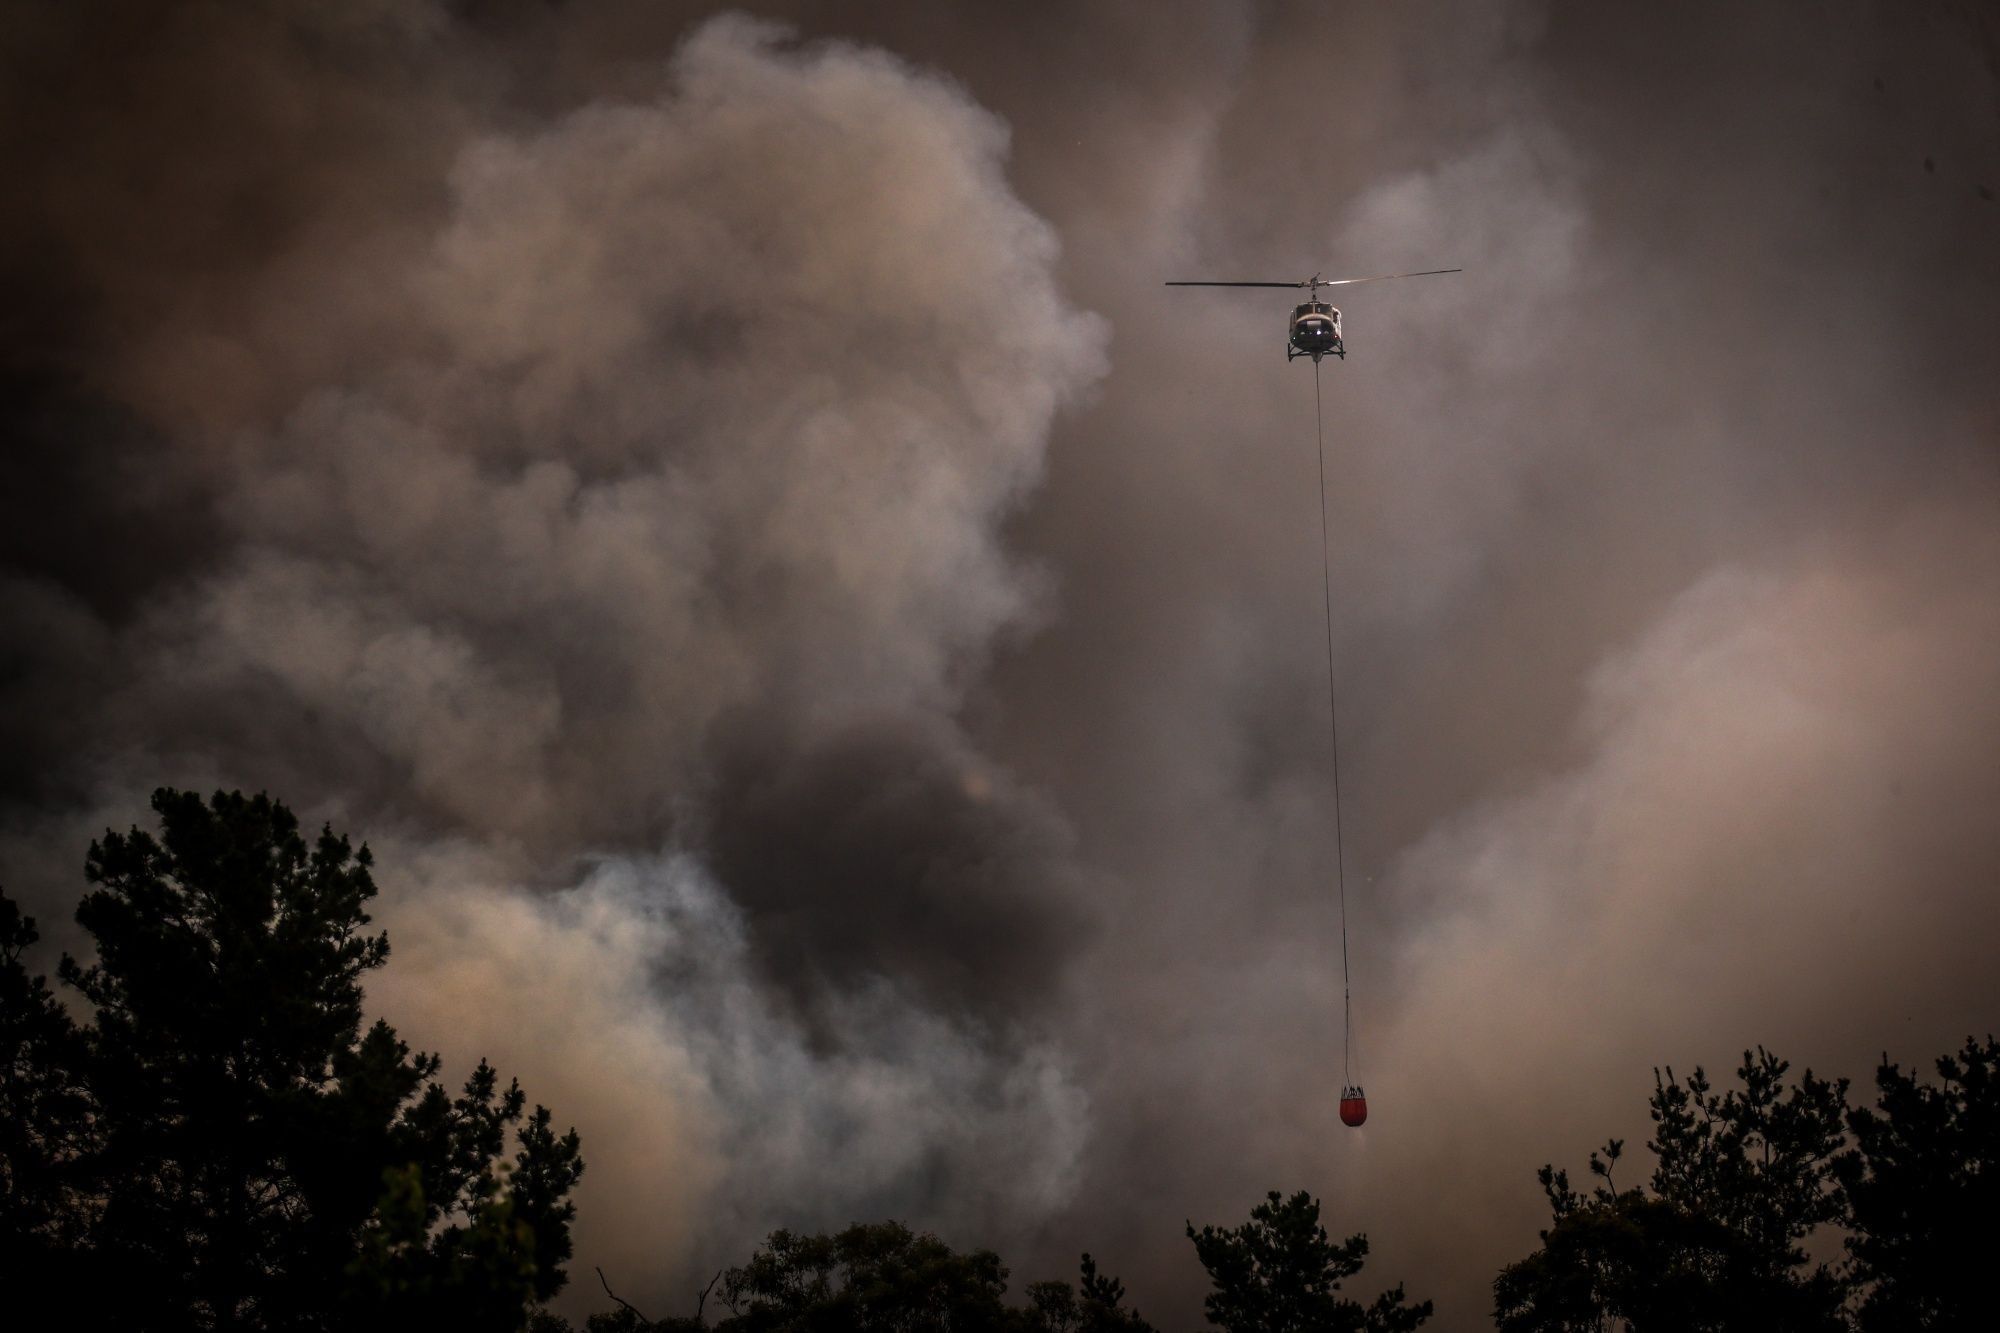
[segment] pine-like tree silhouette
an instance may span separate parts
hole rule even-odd
[[[2000,1045],[1990,1035],[1983,1045],[1968,1037],[1962,1051],[1936,1060],[1939,1085],[1926,1085],[1885,1058],[1876,1073],[1877,1108],[1854,1110],[1847,1119],[1855,1147],[1835,1162],[1849,1201],[1852,1233],[1846,1242],[1862,1294],[1857,1321],[1864,1333],[1977,1327],[1990,1318],[1995,1303],[1992,1280],[1985,1267],[2000,1250]]]
[[[74,1024],[41,978],[28,973],[23,956],[39,937],[34,923],[0,890],[0,1279],[10,1291],[24,1290],[23,1284],[73,1284],[89,1211],[76,1186],[76,1165],[89,1140],[92,1105],[79,1077],[83,1049]]]
[[[1101,1273],[1089,1252],[1081,1255],[1078,1287],[1062,1281],[1031,1282],[1025,1290],[1030,1304],[1021,1321],[1024,1333],[1153,1333],[1152,1327],[1133,1309],[1124,1305],[1125,1287],[1118,1279]]]
[[[1505,1333],[1595,1329],[1620,1319],[1634,1330],[1837,1330],[1844,1327],[1845,1281],[1827,1263],[1810,1261],[1801,1243],[1819,1227],[1845,1215],[1832,1164],[1841,1145],[1846,1084],[1805,1075],[1788,1087],[1786,1063],[1761,1048],[1737,1070],[1742,1088],[1717,1092],[1699,1067],[1684,1080],[1657,1070],[1650,1108],[1656,1164],[1649,1186],[1617,1191],[1613,1177],[1624,1143],[1615,1139],[1590,1158],[1590,1171],[1605,1182],[1586,1197],[1570,1187],[1567,1173],[1545,1165],[1538,1174],[1553,1213],[1540,1250],[1502,1271],[1495,1283],[1495,1318]]]
[[[456,1099],[434,1081],[439,1059],[411,1051],[383,1021],[362,1034],[362,976],[388,958],[387,936],[367,931],[371,856],[326,829],[309,847],[289,809],[267,797],[218,792],[211,800],[165,788],[153,796],[161,832],[108,833],[90,848],[78,920],[97,944],[92,965],[64,957],[59,974],[90,1005],[90,1024],[79,1031],[17,964],[29,939],[10,903],[0,913],[9,948],[0,1029],[19,1068],[4,1094],[28,1111],[21,1134],[7,1137],[8,1234],[57,1251],[86,1282],[92,1324],[129,1330],[313,1330],[361,1326],[519,1329],[531,1303],[560,1289],[569,1252],[570,1190],[583,1169],[576,1134],[556,1135],[545,1108],[523,1120],[525,1097],[482,1063]]]
[[[1366,1236],[1357,1234],[1336,1245],[1320,1222],[1320,1203],[1303,1190],[1286,1198],[1273,1190],[1242,1227],[1227,1230],[1205,1225],[1198,1233],[1189,1222],[1186,1231],[1215,1288],[1204,1302],[1210,1323],[1231,1333],[1334,1333],[1344,1330],[1397,1333],[1417,1328],[1433,1313],[1430,1301],[1408,1305],[1401,1285],[1384,1292],[1368,1307],[1339,1295],[1341,1284],[1359,1272],[1369,1251]]]

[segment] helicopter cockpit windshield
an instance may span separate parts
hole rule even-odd
[[[1341,339],[1339,313],[1328,303],[1312,300],[1299,305],[1294,312],[1288,348],[1288,357],[1303,355],[1317,357],[1329,354],[1344,358],[1344,349]]]

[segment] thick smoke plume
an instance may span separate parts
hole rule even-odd
[[[876,50],[796,43],[783,31],[732,16],[703,25],[678,47],[650,99],[594,102],[527,127],[472,132],[452,157],[434,230],[382,271],[400,311],[392,332],[336,301],[331,320],[353,319],[341,369],[270,419],[156,447],[225,451],[209,479],[210,549],[202,568],[106,625],[41,581],[14,580],[14,597],[111,656],[93,724],[64,719],[78,782],[112,802],[155,780],[263,785],[363,828],[383,851],[398,966],[376,997],[416,1037],[463,1056],[491,1052],[579,1121],[606,1183],[586,1191],[581,1237],[634,1274],[730,1255],[768,1226],[919,1209],[974,1231],[1026,1224],[1068,1199],[1087,1103],[1036,1017],[1096,918],[1077,890],[1062,817],[983,755],[954,719],[996,642],[1042,615],[1045,578],[1002,547],[997,526],[1039,480],[1051,417],[1103,370],[1102,327],[1055,291],[1056,238],[1005,184],[1006,128],[949,85]]]
[[[1878,1053],[1913,1062],[1994,1027],[2000,992],[1977,946],[1995,933],[2000,329],[2000,59],[1985,11],[1960,3],[1254,5],[958,7],[772,1],[739,15],[696,5],[317,6],[129,3],[105,19],[28,3],[0,22],[0,150],[17,203],[0,220],[9,487],[0,496],[2,876],[50,924],[65,920],[84,838],[138,818],[151,785],[262,787],[375,843],[395,955],[372,999],[416,1041],[514,1070],[586,1138],[578,1253],[663,1310],[767,1228],[894,1216],[1006,1254],[1020,1281],[1062,1272],[1088,1246],[1159,1321],[1192,1319],[1199,1285],[1179,1224],[1234,1219],[1267,1188],[1309,1187],[1374,1244],[1370,1273],[1439,1299],[1441,1328],[1480,1327],[1492,1271],[1534,1244],[1537,1165],[1632,1136],[1653,1065],[1729,1067],[1748,1044],[1863,1081]],[[1283,294],[1161,289],[1161,280],[1456,267],[1464,274],[1346,290],[1349,360],[1323,369],[1356,1048],[1341,1050],[1311,371],[1281,358]],[[1348,1063],[1376,1109],[1359,1134],[1331,1114]]]

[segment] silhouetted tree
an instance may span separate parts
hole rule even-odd
[[[1007,1329],[1011,1312],[1001,1303],[1008,1272],[991,1250],[957,1253],[932,1234],[912,1232],[897,1222],[855,1225],[833,1235],[800,1235],[784,1230],[773,1232],[747,1264],[724,1273],[720,1295],[733,1314],[720,1325],[733,1333],[802,1333],[806,1330],[890,1330],[930,1328],[976,1331]]]
[[[1030,1333],[1152,1333],[1152,1327],[1136,1311],[1124,1306],[1125,1288],[1120,1280],[1100,1273],[1091,1254],[1081,1255],[1079,1287],[1060,1281],[1031,1282],[1026,1289],[1029,1305],[1020,1322]]]
[[[64,1280],[83,1242],[89,1209],[74,1187],[74,1167],[89,1141],[91,1105],[78,1073],[82,1052],[77,1028],[40,977],[28,974],[23,955],[39,938],[33,922],[0,890],[0,1278],[14,1291],[23,1279],[40,1283]]]
[[[897,1330],[997,1330],[1006,1333],[1154,1333],[1151,1326],[1125,1305],[1123,1283],[1101,1272],[1089,1254],[1082,1256],[1079,1288],[1062,1281],[1029,1283],[1025,1309],[1002,1304],[1007,1271],[991,1251],[956,1252],[932,1234],[914,1233],[895,1221],[853,1226],[837,1234],[803,1235],[784,1230],[773,1232],[745,1265],[719,1273],[720,1297],[731,1313],[714,1326],[723,1333]],[[707,1327],[699,1316],[651,1320],[613,1293],[621,1308],[589,1315],[583,1333],[699,1333]],[[529,1333],[573,1333],[573,1327],[553,1314],[538,1314]]]
[[[1418,1328],[1432,1313],[1431,1302],[1408,1305],[1400,1284],[1366,1306],[1338,1295],[1342,1283],[1361,1271],[1368,1251],[1367,1237],[1358,1234],[1336,1245],[1320,1222],[1320,1203],[1303,1190],[1286,1199],[1274,1190],[1241,1227],[1222,1231],[1210,1225],[1197,1232],[1189,1222],[1186,1231],[1215,1287],[1204,1303],[1209,1322],[1232,1333],[1332,1333],[1345,1330],[1391,1333]]]
[[[1615,1319],[1637,1330],[1830,1330],[1843,1328],[1847,1283],[1824,1263],[1810,1262],[1801,1242],[1819,1226],[1840,1221],[1846,1209],[1832,1167],[1842,1141],[1846,1083],[1816,1079],[1808,1070],[1795,1085],[1785,1085],[1786,1063],[1760,1048],[1738,1069],[1742,1089],[1718,1093],[1698,1067],[1685,1081],[1657,1072],[1650,1112],[1656,1130],[1648,1146],[1657,1158],[1650,1186],[1618,1192],[1612,1177],[1624,1145],[1617,1139],[1589,1159],[1591,1172],[1605,1181],[1587,1197],[1570,1188],[1568,1174],[1545,1165],[1538,1175],[1553,1213],[1540,1250],[1502,1271],[1495,1283],[1495,1316],[1500,1328],[1515,1333],[1602,1328]]]
[[[649,1321],[628,1307],[614,1311],[596,1313],[589,1316],[584,1326],[585,1333],[703,1333],[709,1326],[698,1318],[682,1316]],[[544,1327],[531,1326],[530,1333],[569,1333],[570,1325],[551,1322]]]
[[[70,1253],[88,1256],[94,1316],[105,1326],[129,1329],[311,1329],[375,1325],[517,1330],[531,1302],[562,1287],[572,1209],[567,1197],[582,1169],[576,1134],[555,1135],[545,1108],[523,1121],[524,1097],[483,1063],[456,1099],[436,1084],[437,1057],[412,1053],[384,1022],[361,1034],[361,976],[387,959],[387,936],[367,933],[371,856],[325,829],[309,848],[289,810],[268,798],[158,791],[153,799],[162,835],[109,833],[90,848],[85,874],[93,886],[76,913],[98,948],[89,968],[64,957],[60,975],[93,1006],[92,1020],[65,1050],[46,992],[7,976],[0,1031],[45,1034],[16,1043],[59,1093],[67,1078],[88,1097],[88,1124],[80,1132],[46,1116],[31,1142],[61,1167],[69,1200],[62,1220],[19,1224],[51,1234],[71,1225]],[[35,1094],[28,1101],[59,1108],[62,1096]]]
[[[627,1307],[614,1311],[596,1313],[589,1316],[584,1326],[585,1333],[703,1333],[709,1326],[699,1319],[692,1317],[669,1317],[651,1322]],[[552,1322],[545,1327],[531,1327],[530,1333],[567,1333],[571,1326]]]
[[[1855,1148],[1836,1159],[1835,1168],[1850,1201],[1852,1234],[1846,1242],[1862,1292],[1857,1321],[1864,1332],[1972,1328],[1990,1318],[1994,1300],[1988,1264],[2000,1250],[2000,1047],[1990,1035],[1983,1046],[1968,1037],[1962,1052],[1936,1060],[1940,1084],[1927,1086],[1885,1059],[1876,1072],[1877,1110],[1857,1109],[1847,1117]]]
[[[575,1210],[565,1197],[583,1170],[574,1131],[558,1140],[543,1106],[519,1126],[524,1098],[516,1085],[499,1095],[496,1075],[483,1061],[458,1097],[438,1117],[412,1113],[406,1120],[447,1126],[436,1141],[449,1146],[445,1155],[413,1160],[384,1172],[387,1188],[362,1234],[359,1254],[346,1267],[346,1322],[400,1330],[519,1330],[531,1303],[549,1298],[564,1284],[562,1264],[570,1255],[568,1224]],[[500,1159],[508,1126],[515,1126],[519,1147],[510,1171],[502,1171]],[[424,1102],[444,1102],[442,1091],[433,1084],[411,1113],[425,1112]]]

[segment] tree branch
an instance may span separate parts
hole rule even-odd
[[[649,1325],[653,1322],[634,1306],[616,1295],[609,1286],[608,1282],[603,1273],[601,1267],[594,1266],[594,1270],[597,1274],[608,1296],[617,1303],[637,1316],[640,1320]]]
[[[723,1274],[724,1270],[718,1269],[717,1273],[701,1291],[698,1298],[696,1316],[697,1321],[701,1321],[703,1317],[703,1310],[707,1296]]]

